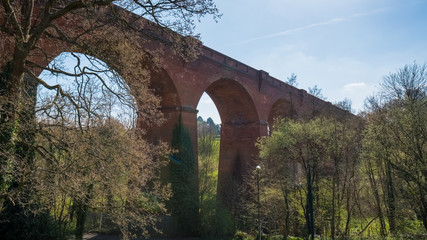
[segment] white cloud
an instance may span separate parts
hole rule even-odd
[[[356,83],[352,83],[344,85],[344,91],[353,91],[353,90],[362,88],[366,87],[366,83],[362,82],[358,82]]]

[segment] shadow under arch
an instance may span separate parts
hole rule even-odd
[[[252,98],[246,89],[236,80],[225,78],[221,78],[208,86],[205,91],[214,102],[218,110],[221,120],[221,128],[220,147],[218,175],[217,197],[222,207],[230,211],[235,215],[239,215],[239,211],[240,201],[244,201],[244,197],[240,193],[245,182],[245,178],[250,174],[251,170],[254,166],[254,158],[258,152],[255,146],[255,142],[261,134],[258,114]]]

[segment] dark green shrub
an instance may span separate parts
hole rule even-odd
[[[195,170],[196,168],[193,147],[189,133],[185,128],[182,121],[182,117],[177,125],[175,127],[173,133],[172,146],[175,152],[169,165],[170,169],[170,177],[171,187],[173,195],[168,204],[169,204],[168,208],[171,210],[172,216],[177,217],[178,226],[180,231],[180,235],[189,236],[196,236],[200,234],[200,220],[199,215],[197,178]]]
[[[35,214],[23,208],[19,205],[9,205],[1,212],[0,217],[0,235],[2,240],[14,240],[18,239],[23,240],[48,240],[59,239],[58,226],[52,217],[47,213],[43,213]]]
[[[219,206],[216,210],[216,222],[215,227],[216,231],[216,236],[233,236],[234,233],[236,229],[235,228],[234,219],[231,213],[227,210],[220,207]]]

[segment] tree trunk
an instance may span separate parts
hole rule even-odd
[[[382,236],[386,236],[386,228],[385,224],[384,217],[382,210],[381,204],[381,200],[378,189],[377,184],[375,179],[375,175],[373,171],[372,166],[370,162],[368,162],[368,172],[369,178],[373,192],[377,207],[377,211],[378,217],[380,221],[380,235]]]
[[[346,205],[346,209],[347,215],[345,228],[344,233],[346,237],[349,237],[350,233],[350,223],[352,211],[352,207],[350,202],[351,198],[351,193],[350,185],[347,189]]]
[[[388,207],[387,211],[389,224],[390,234],[394,234],[396,230],[395,227],[396,227],[395,222],[395,198],[393,182],[392,175],[392,170],[389,162],[387,160],[386,163],[386,175],[387,199],[387,203]]]
[[[81,202],[77,202],[76,205],[76,223],[75,236],[77,240],[81,240],[83,239],[84,231],[84,227],[86,220],[88,209],[88,205]]]
[[[332,180],[332,197],[331,202],[332,206],[331,213],[331,238],[332,240],[335,239],[335,228],[336,222],[335,224],[336,217],[335,208],[336,202],[335,204],[336,196],[336,190],[337,172],[337,163],[335,166],[336,169],[335,170],[334,176]]]
[[[285,213],[285,228],[284,237],[287,239],[289,235],[290,231],[289,232],[290,224],[290,213],[289,196],[289,190],[285,187],[284,191],[285,195]]]
[[[421,216],[424,227],[427,232],[427,211],[425,210],[423,211],[421,211]]]
[[[420,209],[420,213],[423,224],[427,232],[427,202],[424,196],[425,196],[424,192],[425,191],[421,190],[421,199],[420,197],[421,203],[419,209]]]
[[[307,200],[306,198],[307,212],[306,218],[307,224],[307,229],[311,239],[314,240],[315,227],[314,224],[314,203],[313,184],[312,171],[311,167],[308,167],[307,172]]]
[[[20,72],[16,70],[16,64],[9,62],[2,68],[0,76],[0,148],[2,151],[0,155],[0,183],[1,195],[6,194],[6,195],[12,185],[13,179],[11,174],[13,171],[13,163],[17,147],[16,144],[17,142],[19,126],[20,122],[19,115],[21,103],[22,92],[22,71]]]
[[[36,133],[36,117],[35,110],[37,98],[37,82],[33,79],[27,75],[24,75],[22,84],[23,86],[21,101],[19,104],[21,105],[19,113],[18,112],[19,123],[16,142],[19,146],[19,148],[16,148],[16,154],[20,157],[21,161],[26,161],[27,166],[33,166],[33,162],[35,155],[33,146],[35,141]]]

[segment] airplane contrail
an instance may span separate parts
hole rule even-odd
[[[316,23],[311,24],[301,27],[299,27],[271,34],[253,38],[234,43],[233,45],[259,40],[266,39],[274,37],[282,36],[301,31],[309,29],[328,25],[335,24],[341,22],[348,21],[355,18],[372,15],[375,14],[389,10],[391,8],[383,8],[381,9],[377,9],[369,12],[363,13],[359,13],[352,15],[348,17],[334,18],[327,21]]]

